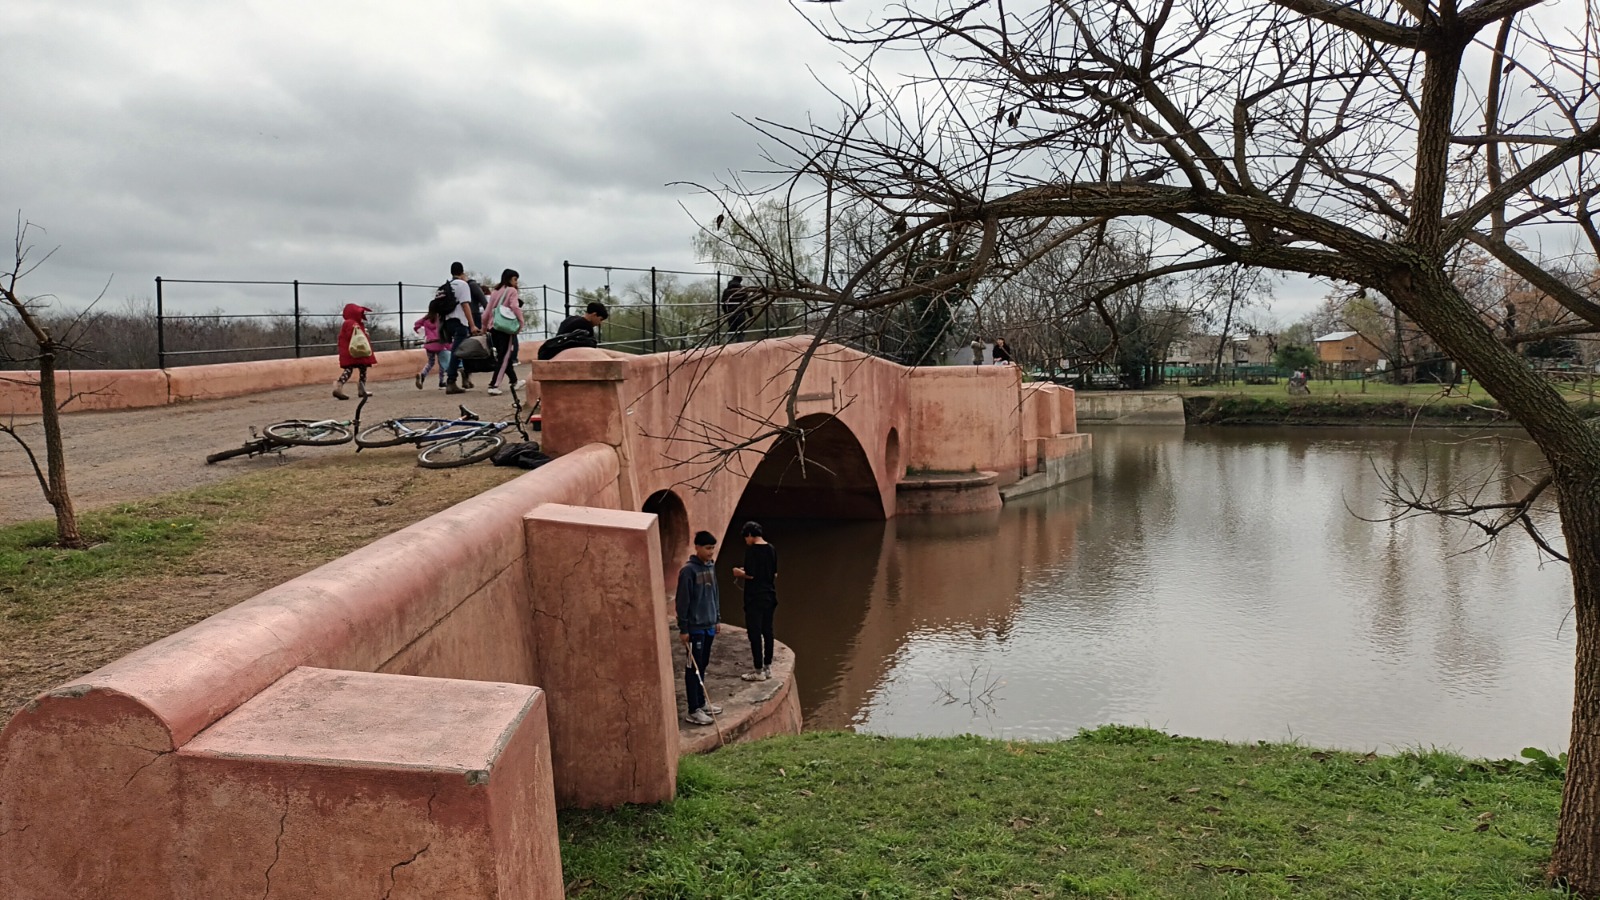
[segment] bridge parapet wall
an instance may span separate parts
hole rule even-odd
[[[596,445],[577,449],[544,467],[393,534],[41,696],[25,706],[0,733],[0,895],[7,898],[244,896],[258,892],[269,858],[224,861],[183,851],[207,834],[227,834],[229,814],[243,830],[262,813],[259,804],[237,803],[228,812],[196,807],[204,755],[189,749],[199,737],[229,730],[223,723],[295,672],[310,668],[523,685],[539,684],[522,516],[547,503],[616,508],[617,456],[610,447]],[[537,744],[544,740],[544,701],[531,695],[497,705],[469,691],[457,698],[465,705],[488,703],[477,720],[485,759],[516,758],[513,768],[539,767]],[[553,815],[517,825],[487,812],[469,827],[498,829],[551,827],[549,834],[522,833],[516,840],[554,846]],[[292,759],[254,755],[243,780],[257,785],[275,783],[273,773]],[[220,889],[199,868],[229,868],[254,881]],[[529,734],[506,744],[499,738],[536,705],[539,719]],[[396,860],[357,855],[377,886]],[[423,791],[432,781],[379,779],[396,791]],[[374,699],[394,693],[393,682],[363,682],[360,689]],[[332,845],[308,838],[296,845],[306,854],[326,854]],[[430,805],[425,793],[406,801],[424,812]],[[342,801],[304,797],[303,809]],[[326,732],[351,725],[334,719],[318,726]],[[464,809],[495,803],[463,797]],[[249,855],[256,843],[244,840],[238,852]],[[288,717],[312,712],[295,705]],[[425,721],[429,710],[410,711]],[[493,778],[481,777],[492,795]]]

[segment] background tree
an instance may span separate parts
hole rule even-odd
[[[1585,332],[1600,331],[1600,302],[1562,273],[1595,270],[1600,236],[1592,215],[1600,141],[1600,9],[1574,1],[1540,4],[1540,19],[1567,23],[1566,30],[1544,29],[1527,15],[1537,0],[1270,0],[1108,0],[1102,3],[932,0],[896,6],[881,19],[845,25],[846,5],[829,6],[814,25],[859,56],[857,91],[836,125],[757,126],[794,175],[768,195],[830,227],[853,208],[889,215],[898,225],[880,251],[847,270],[837,270],[825,240],[816,276],[774,281],[773,289],[827,308],[826,327],[848,312],[887,308],[925,293],[1023,271],[1039,260],[1031,239],[1045,228],[1065,234],[1126,220],[1161,228],[1158,259],[1134,281],[1233,265],[1302,273],[1381,295],[1475,377],[1527,430],[1550,464],[1527,504],[1550,492],[1556,500],[1574,584],[1578,659],[1569,766],[1551,873],[1578,892],[1600,895],[1600,431],[1564,400],[1463,294],[1452,275],[1463,247],[1476,247],[1562,306]],[[952,233],[973,251],[962,266],[908,285],[874,276],[936,233]],[[1554,228],[1578,241],[1565,257],[1535,250]],[[914,60],[926,67],[900,77]]]
[[[81,329],[82,314],[58,330],[43,322],[40,314],[50,296],[19,294],[19,283],[50,258],[48,252],[36,262],[29,262],[33,251],[28,234],[38,227],[18,217],[12,267],[0,279],[0,298],[4,301],[6,313],[21,327],[14,332],[9,327],[0,339],[0,357],[33,368],[36,373],[46,460],[43,466],[15,420],[0,424],[0,432],[14,439],[26,456],[45,497],[55,512],[57,540],[61,547],[80,550],[88,546],[82,536],[68,486],[66,459],[60,424],[60,411],[77,397],[75,393],[62,397],[56,378],[58,358],[70,349],[73,336]]]

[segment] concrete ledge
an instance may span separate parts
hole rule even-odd
[[[1175,394],[1138,392],[1077,392],[1075,398],[1077,423],[1088,424],[1148,425],[1183,425],[1185,421],[1183,411],[1182,398]]]
[[[597,348],[575,348],[564,352],[552,360],[534,360],[531,364],[530,380],[543,382],[564,381],[589,381],[620,382],[626,380],[627,359]]]
[[[993,470],[965,473],[935,473],[907,476],[896,485],[896,508],[899,515],[948,514],[989,511],[1000,508],[1002,501],[998,486],[1001,474]]]
[[[187,896],[248,897],[265,886],[265,896],[559,898],[563,891],[543,692],[537,687],[299,668],[242,706],[181,750],[186,802],[176,883]],[[127,884],[119,898],[171,896],[166,891]]]
[[[1093,474],[1092,434],[1078,433],[1039,439],[1039,464],[1036,472],[1012,484],[1001,487],[999,492],[1004,502],[1035,493],[1039,493]]]
[[[64,408],[65,412],[145,408],[167,405],[169,401],[168,377],[164,370],[68,370],[57,373],[58,402],[76,394],[76,398]],[[36,415],[40,412],[37,373],[28,371],[0,372],[0,415]]]
[[[744,682],[738,675],[750,671],[751,660],[746,629],[724,624],[719,627],[707,676],[708,699],[724,709],[712,726],[697,726],[679,721],[679,748],[682,755],[706,753],[728,744],[749,742],[779,734],[798,734],[802,731],[803,722],[794,674],[794,655],[791,648],[775,641],[771,680],[764,682]],[[677,693],[680,699],[677,706],[682,711],[683,671],[687,663],[682,642],[675,639],[673,651]]]

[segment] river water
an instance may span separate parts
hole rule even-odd
[[[977,734],[1032,739],[1072,736],[1078,729],[1114,722],[1232,741],[1270,740],[1383,752],[1434,746],[1492,758],[1516,756],[1523,747],[1565,748],[1571,706],[1574,641],[1569,573],[1515,535],[1487,553],[1461,525],[1429,517],[1389,523],[1381,499],[1386,481],[1438,484],[1530,469],[1540,457],[1515,431],[1480,433],[1395,429],[1122,428],[1095,430],[1095,476],[985,515],[908,518],[876,523],[772,521],[765,524],[782,557],[777,636],[795,649],[806,726],[899,735]],[[725,590],[725,618],[739,622],[737,592]],[[730,541],[720,567],[736,566],[742,547]],[[1483,495],[1502,499],[1520,492],[1500,486]]]

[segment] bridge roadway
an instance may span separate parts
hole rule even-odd
[[[249,428],[295,418],[345,418],[354,414],[357,401],[341,402],[331,397],[332,374],[327,384],[293,387],[239,397],[133,410],[69,413],[63,417],[70,492],[79,511],[197,487],[249,472],[328,454],[353,452],[353,447],[287,449],[283,454],[206,465],[205,455],[241,444],[249,435]],[[407,415],[455,415],[459,401],[489,421],[511,417],[511,396],[488,397],[481,378],[473,393],[448,396],[431,384],[419,392],[407,380],[374,383],[374,396],[362,413],[366,422]],[[0,525],[53,516],[23,453],[14,441],[0,435]],[[43,433],[37,426],[23,429],[43,462]],[[17,419],[20,425],[37,419]]]

